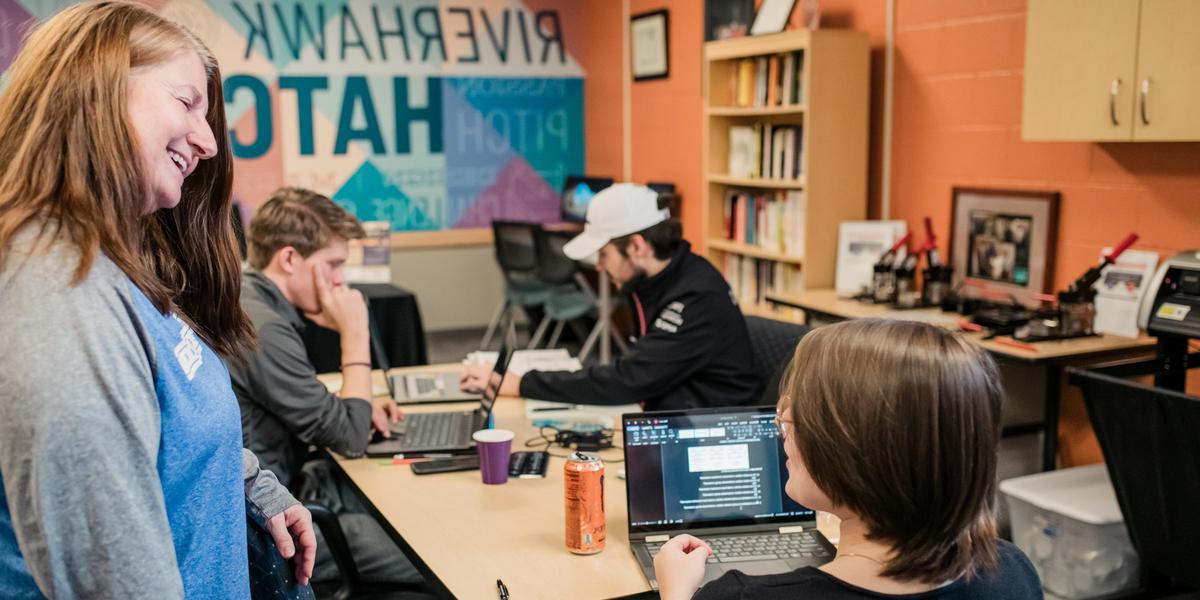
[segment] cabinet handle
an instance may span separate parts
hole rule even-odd
[[[1117,117],[1116,106],[1118,92],[1121,81],[1119,78],[1111,80],[1110,89],[1110,118],[1112,125],[1116,126],[1120,124]]]
[[[1148,95],[1150,87],[1150,78],[1142,79],[1140,93],[1140,111],[1141,119],[1144,125],[1149,125],[1150,123],[1148,119],[1147,110]]]

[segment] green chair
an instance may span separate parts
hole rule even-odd
[[[511,333],[515,328],[517,312],[525,307],[542,306],[551,296],[550,287],[537,278],[538,263],[535,235],[542,227],[535,223],[496,220],[492,222],[495,256],[505,280],[504,296],[496,309],[479,347],[487,348],[498,329],[503,326]]]

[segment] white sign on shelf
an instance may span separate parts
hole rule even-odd
[[[869,288],[873,275],[873,266],[886,251],[908,231],[906,221],[894,220],[892,221],[845,221],[840,224],[835,289],[839,297],[851,297],[859,295]]]
[[[1159,258],[1157,253],[1149,251],[1127,250],[1117,259],[1116,263],[1105,268],[1095,286],[1097,293],[1095,301],[1096,311],[1094,330],[1098,333],[1104,333],[1133,338],[1139,335],[1137,320],[1140,303],[1154,274]],[[1110,252],[1112,248],[1104,248],[1102,255]]]

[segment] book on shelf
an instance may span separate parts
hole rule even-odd
[[[794,125],[773,125],[769,123],[757,123],[753,125],[734,125],[729,128],[729,149],[727,159],[727,173],[731,178],[766,179],[792,181],[803,177],[803,127]]]
[[[801,284],[801,269],[794,265],[766,260],[727,254],[722,270],[724,275],[739,303],[744,306],[763,304],[768,294],[786,293],[798,289]]]
[[[796,105],[803,103],[803,79],[804,59],[803,50],[794,52],[740,59],[732,73],[731,89],[735,91],[733,97],[737,107],[767,107]]]
[[[754,126],[746,126],[739,125],[729,127],[729,138],[728,171],[729,177],[742,178],[750,178],[756,171],[755,162],[757,154],[755,146],[756,140],[756,132]]]
[[[753,105],[754,99],[754,90],[755,60],[748,58],[739,60],[735,77],[736,101],[736,105],[742,107],[749,107]]]
[[[723,235],[725,239],[779,254],[798,257],[802,256],[804,240],[805,200],[804,192],[800,190],[759,192],[744,190],[732,189],[727,191],[722,208],[724,224]]]

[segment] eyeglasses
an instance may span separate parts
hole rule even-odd
[[[782,411],[777,411],[774,418],[774,423],[780,433],[781,438],[788,438],[789,426],[793,421],[782,419]]]

